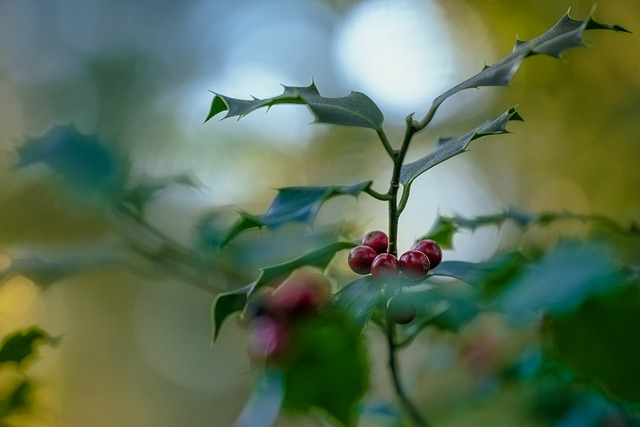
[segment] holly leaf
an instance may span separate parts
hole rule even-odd
[[[329,310],[337,310],[348,314],[354,322],[361,330],[365,327],[381,297],[382,293],[382,284],[367,276],[356,280],[346,285],[336,293],[328,307]]]
[[[436,276],[442,276],[454,278],[463,281],[472,286],[477,286],[481,283],[479,279],[485,269],[482,263],[477,263],[462,261],[443,261],[435,268],[430,271],[430,274]]]
[[[268,267],[261,269],[260,275],[257,280],[244,287],[230,292],[219,294],[213,302],[211,312],[211,317],[213,328],[213,342],[217,339],[222,325],[226,319],[232,315],[243,311],[249,298],[256,290],[269,285],[286,278],[295,270],[307,266],[325,269],[338,251],[355,247],[357,244],[353,242],[336,242],[284,263]]]
[[[579,374],[579,378],[587,381],[601,388],[608,394],[635,403],[640,402],[640,389],[636,380],[640,377],[640,365],[637,354],[640,343],[640,336],[637,332],[637,326],[640,322],[640,289],[637,282],[615,292],[587,299],[576,311],[551,317],[548,324],[551,345],[548,349],[548,356],[567,364]]]
[[[247,303],[249,295],[255,286],[255,282],[239,289],[229,292],[219,294],[213,301],[211,309],[211,318],[213,329],[212,344],[214,343],[218,336],[225,320],[234,314],[239,313],[243,311]]]
[[[4,338],[0,347],[0,364],[12,362],[19,366],[27,362],[30,358],[34,356],[38,345],[43,344],[56,345],[59,340],[51,336],[41,329],[36,327],[14,332]]]
[[[357,422],[357,406],[368,389],[369,379],[369,368],[366,351],[360,328],[352,323],[350,318],[343,313],[334,311],[321,313],[317,316],[308,317],[293,325],[291,353],[281,365],[281,370],[284,376],[285,393],[283,407],[289,411],[307,413],[314,409],[320,409],[344,426],[355,426]]]
[[[431,108],[434,112],[442,102],[451,96],[465,89],[487,86],[508,86],[512,77],[518,69],[521,63],[525,58],[540,54],[560,58],[563,52],[571,48],[585,46],[582,36],[585,30],[605,29],[620,32],[629,33],[629,31],[617,25],[610,25],[599,23],[592,18],[593,9],[584,21],[571,19],[568,12],[550,29],[541,35],[529,41],[517,40],[511,54],[493,65],[487,66],[479,73],[450,89],[435,99]]]
[[[128,182],[120,197],[125,206],[126,206],[138,215],[143,215],[145,206],[151,201],[162,191],[171,186],[177,185],[196,188],[198,184],[194,178],[187,174],[183,174],[165,177],[153,177],[145,174]]]
[[[252,395],[234,424],[234,427],[269,427],[274,424],[280,411],[284,394],[284,389],[282,373],[275,369],[271,369],[262,373],[254,388]]]
[[[40,138],[30,139],[17,149],[20,159],[16,167],[20,168],[37,163],[45,164],[64,178],[64,182],[73,189],[85,192],[102,195],[111,196],[118,192],[123,183],[124,171],[120,160],[112,150],[95,137],[81,134],[73,126],[56,126]]]
[[[458,228],[452,219],[442,216],[438,216],[436,222],[428,233],[417,240],[429,239],[437,242],[440,247],[444,249],[449,249],[453,247],[453,236],[458,230]]]
[[[507,313],[517,316],[531,311],[535,312],[542,309],[549,313],[561,313],[573,310],[589,297],[613,289],[622,282],[622,273],[613,255],[613,249],[604,244],[573,241],[566,241],[560,243],[555,249],[549,252],[536,263],[523,266],[521,271],[508,283],[497,297],[498,305]]]
[[[36,257],[32,257],[12,259],[10,265],[6,268],[0,271],[0,284],[17,275],[21,275],[31,280],[39,286],[46,287],[72,274],[80,268],[77,261],[73,260],[54,262],[46,262]]]
[[[278,189],[278,193],[264,215],[254,215],[244,212],[240,212],[241,218],[231,228],[221,242],[221,246],[226,245],[241,232],[248,229],[258,227],[274,228],[292,222],[311,223],[324,202],[338,196],[346,195],[357,196],[371,186],[372,181],[365,181],[357,184],[346,186],[289,187]]]
[[[257,109],[280,104],[302,104],[307,106],[315,118],[315,122],[320,123],[369,128],[379,131],[382,127],[384,117],[377,105],[365,94],[358,92],[351,92],[347,97],[333,98],[327,98],[320,95],[313,81],[308,87],[293,87],[285,86],[282,94],[273,98],[245,100],[237,99],[217,94],[213,98],[210,110],[205,122],[221,112],[228,111],[224,118],[235,117],[240,118]]]
[[[29,408],[34,391],[34,387],[31,381],[27,379],[23,379],[12,389],[8,395],[0,399],[0,425],[4,426],[7,425],[1,422],[15,414],[22,412]]]
[[[506,126],[509,121],[514,120],[522,121],[523,119],[515,109],[511,108],[500,116],[485,123],[464,135],[457,137],[440,139],[436,147],[432,152],[416,161],[405,165],[401,168],[400,179],[401,183],[406,186],[411,184],[417,177],[431,168],[453,157],[466,151],[467,146],[474,140],[484,136],[508,133]]]

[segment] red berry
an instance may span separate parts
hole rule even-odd
[[[361,245],[354,248],[350,251],[348,258],[348,263],[351,269],[355,272],[363,275],[371,273],[371,266],[372,262],[377,255],[376,251],[372,248],[368,246]]]
[[[430,268],[429,258],[422,252],[414,250],[404,253],[399,260],[400,272],[406,277],[410,279],[420,279],[426,276]]]
[[[411,298],[407,295],[402,294],[390,298],[387,302],[387,317],[392,321],[399,324],[407,324],[414,320],[417,312],[415,304]]]
[[[264,360],[273,359],[283,355],[288,346],[289,340],[288,332],[285,324],[269,316],[259,316],[252,324],[249,334],[248,349],[250,356],[256,359]]]
[[[375,250],[377,254],[386,253],[388,248],[388,236],[384,232],[380,231],[371,231],[365,235],[361,244],[370,247]]]
[[[391,254],[387,253],[383,253],[376,256],[371,265],[371,273],[374,278],[384,280],[391,280],[396,278],[399,274],[399,264],[397,258]]]
[[[431,269],[435,268],[442,260],[442,250],[436,242],[432,240],[423,240],[416,243],[413,247],[413,251],[419,251],[423,253],[428,257],[430,264]]]

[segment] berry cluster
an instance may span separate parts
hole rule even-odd
[[[437,243],[431,240],[422,240],[415,244],[411,250],[406,252],[398,259],[393,255],[387,252],[388,238],[383,231],[372,231],[365,235],[361,245],[356,247],[349,253],[348,262],[351,269],[355,272],[362,275],[371,274],[374,278],[382,280],[391,280],[396,278],[401,274],[408,279],[416,280],[424,278],[430,270],[438,265],[442,259],[442,252]]]
[[[412,249],[406,252],[398,259],[392,254],[387,252],[388,244],[388,237],[383,231],[373,231],[366,234],[361,244],[350,251],[348,259],[348,264],[353,271],[363,275],[370,274],[376,279],[383,281],[389,281],[395,279],[400,275],[409,280],[418,280],[426,277],[430,269],[434,268],[442,261],[442,251],[437,243],[427,239],[417,242]],[[410,295],[401,293],[388,298],[386,306],[386,314],[389,320],[395,323],[402,324],[410,323],[416,317],[417,311],[416,305]]]
[[[249,320],[250,326],[248,348],[250,356],[259,360],[276,361],[285,355],[291,343],[291,326],[298,320],[306,316],[316,313],[330,298],[329,284],[322,276],[305,273],[300,273],[292,276],[275,289],[270,288],[254,298],[248,304],[244,314],[245,318]]]

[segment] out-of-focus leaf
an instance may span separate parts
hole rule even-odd
[[[94,136],[81,135],[73,126],[57,126],[41,137],[26,141],[17,151],[20,157],[17,167],[23,167],[36,163],[42,163],[48,166],[63,177],[65,183],[73,189],[78,190],[86,194],[97,194],[110,197],[117,193],[123,184],[124,172],[122,165],[116,154]]]
[[[400,176],[400,180],[403,185],[409,185],[420,175],[438,164],[466,151],[467,146],[474,140],[484,136],[508,133],[506,126],[509,121],[514,120],[524,120],[513,107],[497,118],[488,121],[475,129],[460,137],[440,139],[436,148],[429,154],[414,162],[404,165],[401,170]]]
[[[453,236],[458,230],[456,224],[449,218],[442,216],[438,216],[436,222],[430,231],[419,239],[418,240],[430,239],[438,243],[439,246],[444,249],[449,249],[453,247]]]
[[[453,331],[457,331],[472,320],[480,311],[477,294],[474,290],[450,290],[442,288],[434,288],[424,291],[411,293],[413,301],[415,302],[417,309],[417,315],[415,320],[408,324],[399,327],[405,342],[410,342],[420,331],[429,326],[434,326],[440,329]]]
[[[337,252],[341,250],[351,248],[358,245],[352,242],[336,242],[289,261],[275,266],[263,268],[259,277],[256,281],[244,287],[237,290],[221,294],[214,300],[211,311],[214,342],[217,337],[224,321],[230,316],[243,311],[249,298],[256,290],[261,288],[270,284],[276,285],[278,281],[284,279],[291,274],[294,270],[307,266],[323,269],[329,264]]]
[[[15,386],[7,396],[0,399],[0,426],[5,426],[3,420],[13,415],[27,410],[30,406],[33,393],[33,385],[29,379],[23,379]]]
[[[616,397],[636,404],[640,402],[640,388],[637,383],[640,376],[640,361],[637,356],[640,345],[640,335],[637,331],[637,327],[640,323],[640,285],[636,283],[610,294],[597,296],[592,296],[574,311],[551,317],[548,328],[552,345],[549,356],[567,364],[578,373],[580,378],[587,380]]]
[[[54,259],[47,259],[46,261],[35,256],[31,256],[12,259],[10,265],[4,269],[0,270],[0,284],[12,277],[18,275],[24,276],[32,281],[39,286],[46,287],[55,283],[62,279],[82,270],[93,268],[98,266],[102,267],[110,265],[121,265],[124,260],[124,254],[115,249],[121,249],[120,246],[110,247],[105,244],[97,250],[92,247],[79,247],[77,252],[64,257],[60,256]]]
[[[381,297],[382,293],[382,287],[381,283],[373,280],[370,275],[356,280],[346,285],[334,295],[333,299],[328,308],[330,310],[338,310],[348,314],[354,321],[356,325],[362,329],[365,327]]]
[[[614,260],[612,248],[604,244],[573,241],[564,241],[536,263],[524,266],[522,270],[497,297],[499,306],[508,313],[518,316],[530,311],[544,310],[551,313],[559,313],[571,311],[577,307],[590,296],[610,290],[622,282],[622,276],[620,268]]]
[[[282,374],[277,370],[273,369],[264,372],[261,376],[254,389],[252,396],[243,409],[239,417],[235,422],[234,427],[269,427],[274,424],[280,411],[284,394],[284,390]]]
[[[348,186],[293,187],[281,188],[265,214],[259,215],[254,215],[244,212],[240,213],[241,217],[239,221],[231,227],[226,236],[222,239],[221,246],[225,245],[244,230],[257,227],[263,227],[274,228],[292,222],[311,223],[324,202],[335,197],[345,195],[357,196],[371,186],[372,181],[368,181]]]
[[[483,270],[482,263],[477,263],[462,261],[442,261],[437,267],[430,271],[430,274],[436,276],[443,276],[455,278],[463,281],[471,285],[476,286],[479,284],[479,278]]]
[[[145,207],[157,194],[171,186],[178,185],[189,187],[197,188],[198,184],[194,178],[187,174],[165,177],[154,177],[146,175],[130,180],[121,194],[120,198],[123,204],[138,214],[142,216]]]
[[[213,329],[213,333],[212,342],[215,342],[220,332],[222,325],[227,318],[236,313],[239,313],[243,311],[248,300],[248,296],[255,286],[255,282],[244,287],[234,291],[219,294],[214,300],[211,309],[211,318]]]
[[[306,318],[294,326],[291,353],[281,365],[281,369],[284,375],[285,393],[283,405],[285,409],[296,412],[308,413],[312,409],[321,409],[342,425],[354,427],[357,423],[357,405],[367,390],[369,382],[369,367],[364,342],[358,326],[354,325],[348,316],[334,311]]]
[[[74,263],[53,263],[45,262],[35,257],[13,259],[10,266],[0,271],[0,283],[4,282],[13,276],[20,275],[24,276],[33,281],[37,284],[44,287],[48,286],[71,274],[77,270],[78,266]]]
[[[476,263],[461,261],[444,261],[431,272],[433,275],[451,277],[461,280],[469,284],[482,291],[482,293],[488,296],[493,295],[506,286],[511,283],[514,278],[529,261],[518,251],[498,253],[489,260]]]
[[[52,337],[40,328],[34,327],[31,328],[16,332],[4,338],[1,344],[0,351],[0,364],[11,362],[15,363],[20,366],[28,361],[35,353],[38,345],[42,344],[57,345],[58,339]]]
[[[314,116],[316,122],[321,123],[369,128],[381,131],[384,118],[382,113],[375,103],[365,94],[358,92],[351,92],[349,96],[338,98],[327,98],[320,95],[313,81],[308,87],[292,87],[284,86],[284,92],[280,96],[264,99],[241,100],[218,94],[214,96],[210,110],[205,122],[219,113],[227,111],[225,118],[236,116],[240,118],[257,109],[280,104],[302,104],[307,106]]]
[[[523,60],[528,57],[540,54],[560,58],[562,53],[571,48],[585,46],[582,36],[585,30],[603,29],[629,33],[629,31],[617,25],[601,24],[592,18],[593,12],[583,21],[571,19],[567,12],[553,27],[541,35],[529,41],[517,40],[512,53],[492,66],[486,66],[482,71],[447,91],[433,101],[432,111],[434,112],[442,102],[451,96],[465,89],[487,86],[507,86]]]

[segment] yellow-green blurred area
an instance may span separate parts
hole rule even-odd
[[[396,149],[403,135],[404,116],[413,112],[422,119],[434,97],[510,53],[516,36],[526,41],[548,30],[571,6],[571,17],[584,20],[594,4],[586,0],[323,0],[214,0],[117,2],[102,0],[5,0],[0,3],[0,274],[6,279],[0,287],[0,337],[35,324],[62,340],[58,347],[41,346],[37,361],[25,372],[0,369],[0,399],[25,375],[37,383],[29,411],[9,417],[7,426],[41,426],[230,426],[250,395],[253,369],[245,352],[246,331],[232,320],[211,349],[210,304],[215,293],[254,281],[261,262],[279,261],[292,250],[268,247],[268,233],[247,233],[226,255],[212,256],[207,286],[193,287],[122,244],[137,224],[122,225],[105,200],[66,185],[42,163],[20,168],[19,148],[57,126],[73,125],[81,135],[92,135],[124,162],[128,178],[189,175],[197,186],[173,185],[159,192],[145,208],[145,220],[188,249],[198,245],[197,219],[211,212],[222,212],[222,224],[233,222],[233,207],[257,214],[266,210],[278,187],[347,184],[373,179],[376,190],[385,193],[392,166],[373,130],[315,125],[305,106],[283,106],[257,111],[239,121],[214,119],[203,125],[214,92],[243,99],[277,96],[285,86],[307,86],[313,79],[321,94],[337,98],[355,90],[368,94],[385,113],[385,128]],[[430,128],[416,137],[407,157],[412,161],[432,150],[438,138],[461,135],[515,105],[525,120],[507,126],[513,133],[475,141],[468,152],[418,177],[400,226],[400,252],[430,228],[438,213],[470,216],[494,213],[509,205],[533,212],[549,210],[608,216],[624,225],[639,220],[640,98],[640,1],[610,0],[597,5],[596,20],[629,28],[633,35],[591,30],[584,35],[589,47],[567,51],[561,60],[539,56],[526,59],[509,87],[464,91],[444,103]],[[537,340],[535,331],[511,326],[498,315],[482,315],[458,335],[434,331],[423,333],[401,357],[408,390],[441,426],[542,426],[557,422],[535,415],[533,386],[514,382],[500,387],[489,379]],[[351,239],[387,225],[385,204],[363,196],[330,201],[318,214],[316,232],[338,229]],[[508,243],[509,231],[483,230],[458,235],[444,259],[483,260]],[[370,327],[372,384],[367,402],[395,402],[386,370],[384,336]],[[39,277],[2,274],[34,257],[43,262],[64,260],[69,268]],[[583,224],[564,223],[539,237],[541,243],[581,232]],[[367,426],[400,425],[394,417],[365,412],[360,423]],[[139,238],[143,249],[153,247],[160,261],[166,255],[153,232]],[[302,232],[291,226],[277,239],[302,251],[306,243],[286,239]],[[278,426],[322,425],[319,420],[282,417]],[[342,253],[329,269],[337,279],[349,276]],[[253,252],[243,250],[253,237],[258,241]],[[637,257],[637,242],[625,255]]]

